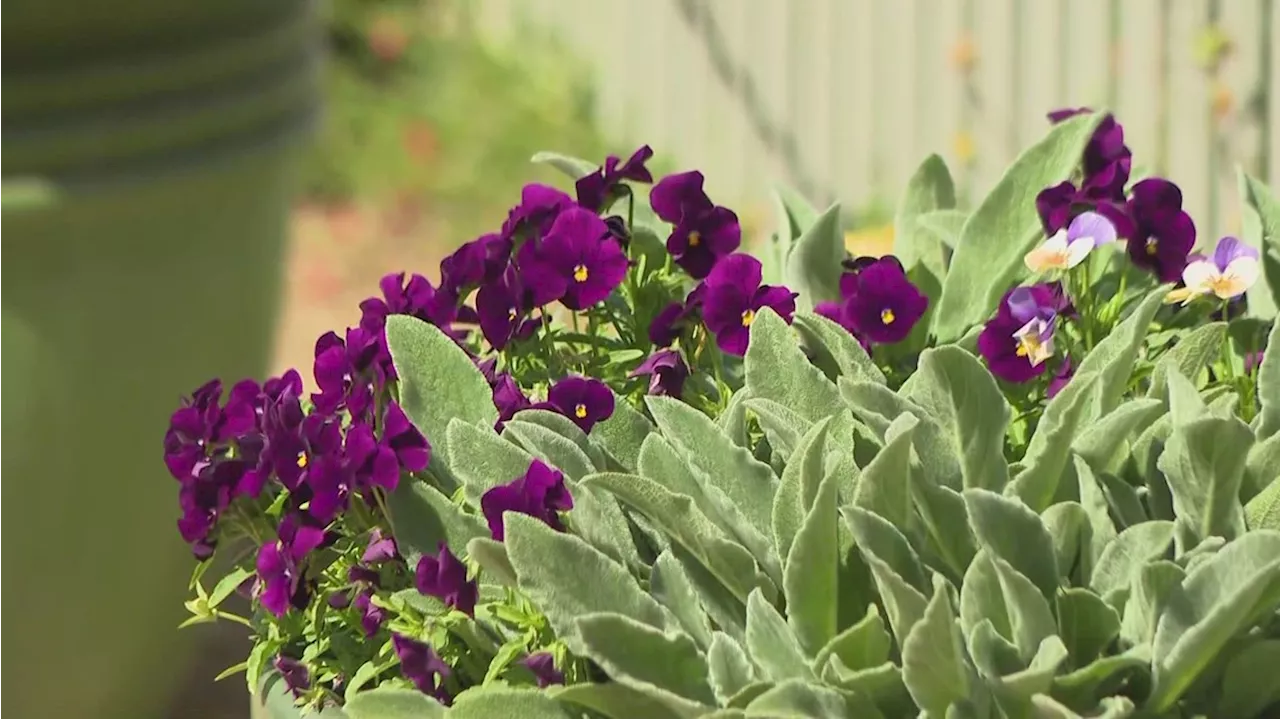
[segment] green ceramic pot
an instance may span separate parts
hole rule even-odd
[[[3,394],[3,578],[5,582],[4,708],[16,717],[152,717],[162,712],[181,677],[191,639],[176,632],[193,560],[175,531],[177,485],[163,470],[161,439],[179,397],[211,377],[259,377],[266,369],[273,336],[296,153],[316,113],[318,44],[310,3],[209,0],[101,3],[22,0],[5,6],[3,151],[5,267],[2,294],[3,362],[10,378]]]

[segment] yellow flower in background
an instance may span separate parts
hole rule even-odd
[[[953,144],[952,151],[957,160],[960,164],[968,164],[973,160],[976,154],[976,148],[972,135],[966,132],[962,131],[956,134],[953,138]]]
[[[844,237],[846,250],[855,256],[866,256],[879,257],[893,253],[894,229],[892,223],[884,225],[846,232]]]
[[[1193,51],[1197,63],[1206,71],[1214,71],[1220,63],[1230,55],[1233,49],[1233,42],[1221,27],[1210,25],[1204,28],[1197,34]]]

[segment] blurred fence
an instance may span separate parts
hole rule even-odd
[[[703,168],[715,198],[751,213],[766,207],[770,184],[789,183],[819,204],[838,199],[850,207],[893,199],[919,161],[932,151],[943,155],[967,196],[977,198],[1021,148],[1045,132],[1047,110],[1069,106],[1108,107],[1118,114],[1135,157],[1135,169],[1168,176],[1183,187],[1187,205],[1205,236],[1237,229],[1235,166],[1275,182],[1280,178],[1280,20],[1275,0],[472,0],[473,21],[496,42],[518,44],[525,24],[555,31],[596,74],[598,112],[608,136],[649,143],[684,167]]]

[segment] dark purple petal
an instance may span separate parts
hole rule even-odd
[[[524,475],[507,484],[491,488],[481,497],[481,509],[495,541],[503,541],[505,535],[502,515],[509,511],[528,515],[539,519],[558,531],[565,531],[557,512],[570,510],[573,506],[573,500],[565,484],[563,474],[538,460],[534,460]]]
[[[310,674],[305,665],[297,660],[283,655],[278,655],[273,661],[273,666],[284,682],[287,690],[292,693],[294,697],[299,697],[311,687]]]
[[[555,383],[548,391],[548,403],[580,427],[584,433],[589,433],[596,423],[609,418],[613,413],[615,406],[614,395],[604,383],[592,378],[574,377],[567,377]]]
[[[710,209],[712,204],[703,191],[704,176],[698,171],[690,171],[666,176],[655,185],[650,192],[650,204],[655,213],[664,221],[671,224],[678,224],[685,214]]]
[[[1008,317],[997,316],[986,324],[979,336],[977,344],[979,352],[986,360],[991,371],[994,375],[1004,380],[1015,383],[1025,383],[1044,373],[1048,367],[1048,363],[1033,365],[1029,358],[1018,353],[1018,342],[1014,335],[1022,325]]]
[[[633,371],[631,377],[649,376],[650,380],[648,393],[651,395],[680,397],[689,372],[688,366],[678,350],[666,349],[654,353]]]
[[[928,308],[928,299],[907,278],[900,263],[891,258],[884,258],[867,265],[853,276],[856,280],[843,311],[858,335],[874,343],[889,344],[901,341],[907,337]]]
[[[373,589],[366,589],[358,593],[353,603],[360,616],[361,629],[366,637],[374,637],[381,628],[386,618],[384,609],[378,606],[372,601]]]
[[[555,667],[553,655],[547,651],[531,654],[520,661],[534,676],[539,688],[544,688],[554,685],[564,684],[566,677]]]
[[[383,535],[381,529],[375,528],[371,533],[369,542],[361,558],[361,562],[368,564],[375,564],[390,561],[398,557],[398,553],[394,538]]]
[[[393,649],[400,662],[402,674],[420,691],[436,698],[444,704],[449,704],[449,695],[444,691],[443,681],[452,674],[450,667],[426,644],[394,632],[392,638]]]
[[[1074,375],[1074,368],[1069,357],[1064,357],[1061,363],[1056,371],[1049,381],[1047,389],[1047,397],[1051,399],[1064,389]]]
[[[466,566],[441,542],[437,557],[422,555],[415,569],[415,586],[421,594],[438,598],[447,605],[470,616],[474,616],[474,610],[478,597],[478,586],[476,582],[468,579]]]
[[[385,412],[382,432],[385,442],[394,454],[400,469],[410,472],[420,472],[428,466],[431,456],[431,447],[424,435],[411,423],[398,403],[390,401]]]

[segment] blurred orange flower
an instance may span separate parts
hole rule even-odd
[[[960,38],[952,47],[950,55],[950,61],[953,68],[962,73],[970,73],[977,64],[977,52],[975,44],[970,36],[966,35]]]
[[[393,62],[402,56],[409,43],[409,35],[398,18],[388,15],[384,15],[374,20],[369,29],[367,35],[369,46],[373,53],[385,62]]]

